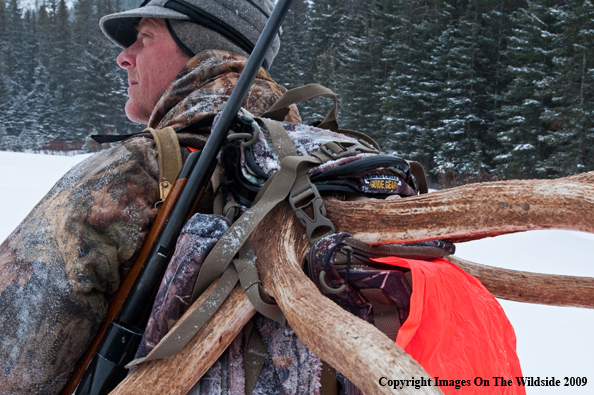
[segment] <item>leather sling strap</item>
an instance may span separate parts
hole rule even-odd
[[[173,128],[168,127],[163,129],[158,129],[148,128],[143,131],[149,131],[155,140],[158,153],[159,181],[160,199],[164,201],[169,193],[182,167],[181,151],[177,136]]]
[[[419,184],[419,190],[421,194],[428,193],[428,186],[423,166],[419,162],[413,161],[407,161],[411,170],[411,172],[416,179]]]
[[[335,131],[338,129],[337,114],[337,96],[329,89],[317,84],[309,84],[304,86],[292,89],[284,93],[282,97],[260,117],[264,118],[268,118],[279,121],[282,121],[288,113],[290,105],[298,103],[322,96],[328,96],[332,98],[334,102],[334,105],[323,121],[318,127]]]

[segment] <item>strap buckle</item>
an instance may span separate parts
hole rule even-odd
[[[376,148],[365,142],[361,140],[356,142],[336,141],[330,141],[325,144],[321,147],[321,151],[325,154],[329,156],[332,160],[341,159],[339,158],[354,156],[363,153],[372,153],[376,154],[380,152]]]
[[[289,201],[297,217],[300,221],[302,225],[306,227],[306,235],[312,244],[319,239],[335,232],[335,226],[329,219],[325,217],[326,213],[322,198],[314,184],[309,183],[291,192],[289,196]],[[330,230],[322,235],[318,236],[314,238],[314,234],[321,228],[329,228]],[[307,208],[312,213],[313,218],[306,212]]]

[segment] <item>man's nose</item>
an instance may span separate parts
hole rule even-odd
[[[120,67],[124,69],[127,69],[132,68],[136,66],[135,59],[135,53],[133,49],[134,45],[131,46],[125,49],[119,54],[117,58],[117,62]]]

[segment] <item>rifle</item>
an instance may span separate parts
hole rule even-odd
[[[231,126],[257,74],[291,4],[292,0],[279,0],[264,28],[233,91],[224,107],[220,117],[202,151],[187,160],[160,211],[136,262],[124,281],[110,307],[96,337],[81,359],[62,394],[93,395],[108,394],[128,374],[124,366],[133,359],[147,320],[164,271],[174,250],[177,239],[186,221],[191,214],[195,205],[208,185],[210,178],[216,167],[216,158],[226,139],[227,132]]]

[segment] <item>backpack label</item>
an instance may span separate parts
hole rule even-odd
[[[397,176],[385,175],[376,175],[366,178],[364,181],[367,188],[374,191],[381,190],[398,190],[402,183],[401,179]]]

